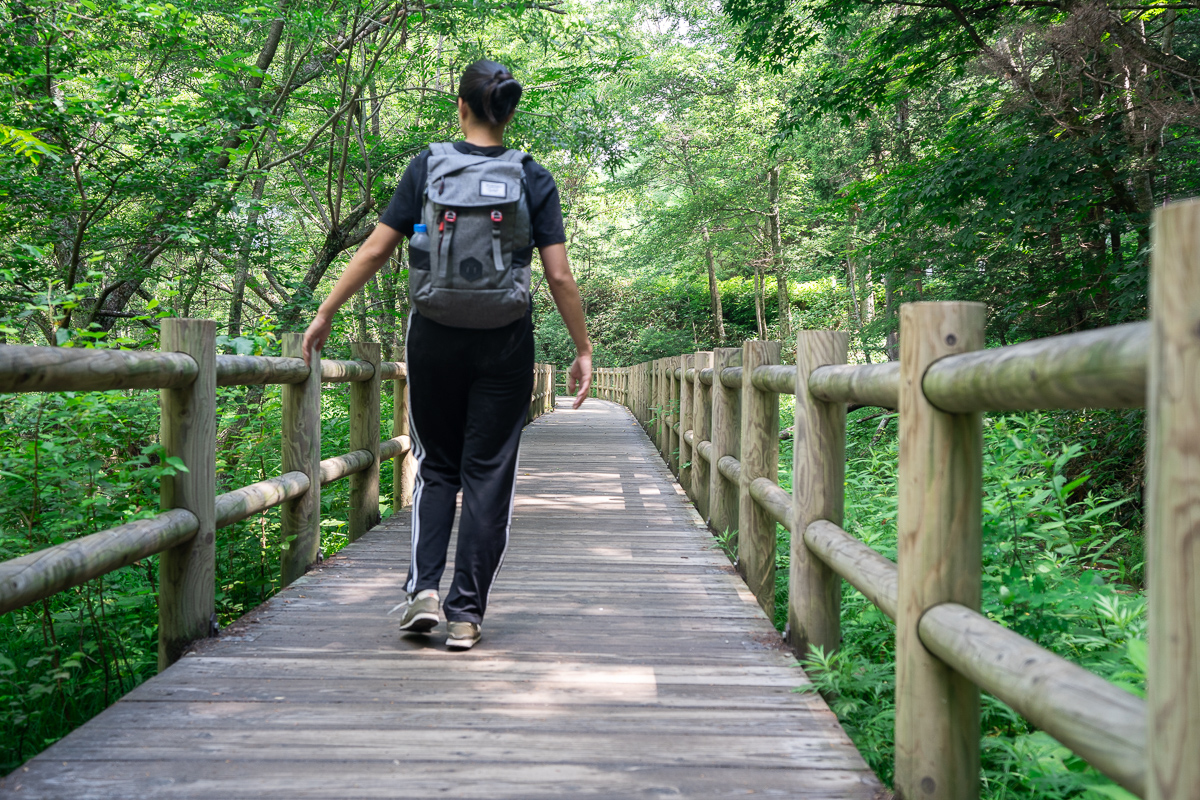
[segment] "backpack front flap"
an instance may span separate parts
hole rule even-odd
[[[472,154],[462,154],[453,150],[449,153],[431,152],[428,164],[428,199],[438,205],[457,208],[479,208],[519,202],[522,194],[523,164],[519,161]]]

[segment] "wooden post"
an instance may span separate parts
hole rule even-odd
[[[709,502],[709,524],[717,534],[736,529],[739,517],[738,510],[738,487],[723,476],[717,466],[720,459],[725,456],[738,457],[740,432],[737,412],[738,392],[721,384],[720,374],[726,367],[737,366],[741,359],[741,348],[716,348],[713,352],[713,363],[714,377],[711,389],[711,437],[712,445],[711,452]]]
[[[740,434],[740,452],[741,470],[738,488],[738,568],[769,618],[773,618],[775,587],[776,520],[753,499],[750,493],[750,483],[759,478],[765,478],[774,483],[778,481],[779,402],[777,393],[758,389],[753,385],[752,374],[755,367],[781,363],[781,342],[751,340],[743,343]]]
[[[401,457],[396,458],[393,463],[393,510],[398,511],[412,504],[416,472],[416,460],[411,445],[409,451]],[[408,414],[407,379],[407,362],[403,373],[393,380],[393,419],[392,436],[411,436]]]
[[[159,626],[158,665],[160,672],[181,657],[191,642],[211,635],[215,623],[216,435],[216,378],[215,325],[213,321],[169,318],[162,321],[160,347],[163,352],[185,352],[195,360],[199,369],[193,384],[181,388],[160,390],[160,440],[166,457],[179,457],[188,470],[160,478],[160,505],[163,510],[182,508],[194,514],[200,522],[195,537],[161,553],[159,564]]]
[[[843,523],[846,408],[844,403],[828,403],[815,399],[808,390],[808,377],[819,366],[847,363],[848,333],[836,331],[798,331],[797,336],[792,485],[794,527],[790,548],[788,630],[790,644],[801,659],[807,654],[810,646],[821,646],[827,654],[838,648],[840,641],[840,614],[841,580],[825,563],[810,552],[803,538],[807,527],[816,520],[827,520],[840,527]]]
[[[676,430],[680,420],[679,412],[681,380],[675,374],[681,363],[681,357],[672,357],[667,360],[668,380],[668,449],[667,453],[669,469],[678,478],[680,461],[679,456],[682,430]]]
[[[965,800],[979,797],[980,706],[978,688],[928,652],[919,640],[918,625],[925,610],[950,601],[978,611],[981,597],[981,504],[982,438],[980,413],[948,414],[933,407],[923,393],[922,380],[929,365],[944,356],[979,349],[984,345],[985,307],[977,302],[921,302],[902,305],[900,321],[899,460],[898,487],[898,597],[896,643],[896,679],[895,790],[904,800]]]
[[[660,455],[669,465],[669,438],[666,427],[668,388],[666,378],[666,358],[655,360],[655,399],[658,421],[657,425],[658,437],[657,442]]]
[[[368,468],[350,476],[350,502],[348,528],[348,539],[353,542],[380,522],[379,499],[379,479],[380,473],[379,450],[380,443],[381,349],[379,343],[351,343],[352,358],[369,363],[374,367],[372,379],[350,384],[350,427],[349,446],[351,451],[366,450],[372,453],[372,463]]]
[[[693,429],[693,442],[694,436],[693,404],[694,392],[692,384],[688,382],[687,373],[694,366],[695,354],[688,354],[680,357],[682,373],[680,382],[679,405],[680,432],[679,443],[679,483],[694,502],[695,496],[692,485],[692,479],[695,455],[692,446],[686,441],[686,433]]]
[[[693,387],[693,411],[692,415],[694,436],[692,480],[693,500],[700,516],[709,522],[710,463],[699,454],[699,444],[711,440],[712,402],[711,388],[702,383],[699,376],[701,371],[712,366],[712,351],[702,351],[695,354],[693,358],[696,377]]]
[[[281,559],[281,583],[285,586],[302,575],[316,558],[320,542],[320,447],[321,374],[319,354],[313,354],[309,377],[305,382],[282,386],[282,437],[281,468],[283,472],[300,471],[309,476],[309,488],[303,495],[283,503],[281,507],[281,532],[286,546]],[[283,339],[283,356],[288,357],[303,357],[302,333],[287,333]]]
[[[1146,540],[1149,610],[1147,689],[1148,713],[1148,800],[1182,800],[1200,797],[1200,632],[1200,450],[1196,449],[1200,433],[1200,201],[1191,200],[1172,204],[1154,213],[1151,285],[1152,340],[1149,366]]]

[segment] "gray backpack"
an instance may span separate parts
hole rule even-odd
[[[413,257],[409,274],[410,300],[422,316],[452,327],[484,329],[501,327],[522,318],[530,306],[530,266],[512,268],[513,252],[532,246],[529,208],[525,192],[523,164],[529,155],[513,149],[498,157],[459,153],[450,143],[434,143],[430,148],[423,217],[430,239],[428,260]]]

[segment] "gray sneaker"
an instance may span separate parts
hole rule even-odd
[[[439,596],[437,590],[429,589],[408,597],[408,604],[400,624],[400,630],[407,633],[427,633],[439,624]]]
[[[481,638],[481,625],[465,621],[451,621],[447,623],[448,630],[447,647],[452,649],[465,650],[472,648]]]

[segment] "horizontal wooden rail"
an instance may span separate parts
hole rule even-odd
[[[390,379],[407,378],[407,371],[405,362],[381,362],[380,366],[381,374],[381,379],[386,380]]]
[[[380,458],[381,462],[404,456],[411,451],[411,438],[407,435],[401,435],[383,441],[380,445]]]
[[[764,365],[756,368],[751,377],[753,386],[764,391],[773,392],[781,394],[795,394],[796,370],[796,365]]]
[[[0,345],[0,392],[103,391],[103,390],[177,388],[189,385],[195,379],[198,369],[196,362],[191,356],[182,353],[150,352],[14,345]]]
[[[707,440],[694,444],[695,450],[705,461],[712,463],[712,442]]]
[[[709,367],[700,370],[696,375],[702,384],[711,387],[713,384],[713,368]]]
[[[336,481],[367,469],[374,462],[370,450],[357,450],[342,455],[322,460],[320,464],[321,487],[325,486]]]
[[[304,472],[293,471],[274,478],[267,479],[220,495],[216,498],[216,527],[224,527],[279,505],[308,491],[310,484],[308,476]]]
[[[737,459],[731,456],[723,456],[718,460],[717,467],[720,474],[735,484],[740,480],[741,472],[741,464]]]
[[[196,378],[197,366],[193,357],[183,353],[107,350],[11,345],[0,345],[0,393],[179,388],[190,384]],[[218,386],[277,384],[298,384],[307,379],[309,369],[302,359],[262,356],[218,355],[216,359],[216,380]],[[373,376],[373,368],[369,363],[347,360],[321,360],[322,383],[368,382]],[[388,362],[382,370],[386,377],[396,377],[405,370],[402,362]]]
[[[804,542],[812,553],[865,596],[894,622],[897,612],[898,581],[896,564],[831,522],[819,520],[809,525],[804,532]]]
[[[735,389],[740,388],[742,384],[742,375],[743,369],[739,366],[734,366],[723,369],[720,377],[722,385]]]
[[[173,509],[147,519],[139,520],[63,543],[0,563],[0,613],[4,613],[24,606],[185,542],[196,534],[199,523],[195,514],[183,509]]]
[[[361,361],[345,360],[322,360],[321,364],[321,383],[340,383],[363,382],[371,380],[374,376],[374,367],[369,363]]]
[[[296,384],[305,381],[309,374],[309,368],[302,358],[290,358],[259,356],[218,355],[216,362],[216,381],[218,386],[278,384]]]
[[[942,661],[980,687],[998,698],[1099,770],[1130,791],[1142,797],[1146,789],[1147,710],[1145,701],[1024,638],[974,611],[958,604],[946,603],[929,608],[920,619],[919,632],[922,643]]]
[[[921,385],[928,400],[941,410],[953,413],[1089,408],[1125,408],[1145,406],[1150,338],[1150,322],[1140,322],[1025,342],[1021,344],[945,357],[928,367]]]
[[[836,365],[822,366],[813,370],[808,381],[808,389],[815,398],[825,402],[842,402],[863,406],[875,406],[891,409],[898,407],[900,363],[894,361],[881,364],[855,365]]]
[[[766,477],[759,477],[750,483],[750,496],[776,521],[791,530],[792,524],[792,507],[793,503],[791,494]]]

